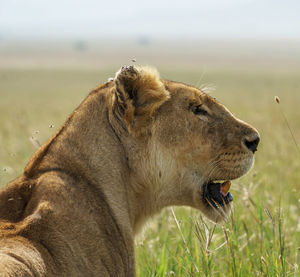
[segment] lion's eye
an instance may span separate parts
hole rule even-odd
[[[199,106],[194,106],[192,109],[193,113],[197,115],[207,115],[208,113],[206,110],[201,107],[201,105],[197,105]]]

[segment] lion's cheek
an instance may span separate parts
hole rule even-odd
[[[205,173],[205,172],[208,168],[212,162],[214,156],[211,150],[211,145],[207,143],[200,142],[200,141],[195,140],[192,142],[188,141],[188,143],[183,144],[179,152],[178,150],[176,159],[180,161],[182,163],[183,167],[187,168],[192,171],[197,172]]]

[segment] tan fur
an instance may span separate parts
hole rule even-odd
[[[72,114],[63,126],[52,139],[38,150],[26,167],[22,176],[9,184],[0,192],[0,276],[135,276],[134,236],[149,217],[168,205],[185,205],[197,208],[212,220],[221,221],[231,209],[229,204],[220,212],[210,207],[203,198],[203,184],[211,180],[230,179],[238,178],[249,170],[253,162],[253,153],[247,149],[243,143],[243,139],[257,136],[257,131],[245,123],[237,119],[223,106],[207,95],[196,88],[176,82],[161,80],[155,70],[143,67],[125,67],[118,72],[114,80],[96,88]],[[208,111],[209,116],[196,115],[192,112],[194,105],[200,105]]]

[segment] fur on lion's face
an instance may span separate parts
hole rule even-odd
[[[143,173],[144,182],[149,182],[148,186],[152,186],[166,198],[168,192],[170,200],[168,204],[187,205],[200,209],[206,216],[215,221],[223,219],[230,210],[231,200],[224,204],[220,203],[212,206],[207,200],[204,194],[204,186],[210,186],[213,181],[224,180],[230,180],[238,178],[245,174],[253,166],[254,156],[259,139],[258,132],[251,126],[233,116],[231,112],[213,98],[194,87],[170,81],[161,81],[156,75],[154,87],[147,77],[154,81],[153,75],[147,75],[147,71],[131,67],[123,70],[123,76],[132,72],[137,75],[142,73],[138,79],[139,85],[126,82],[128,90],[134,88],[135,93],[124,109],[128,111],[129,105],[133,105],[134,110],[129,117],[129,128],[134,136],[141,136],[141,130],[149,135],[149,139],[143,147],[144,153],[143,159],[135,163],[136,170]],[[121,94],[125,86],[119,85],[118,90]],[[138,110],[143,109],[146,113]],[[140,101],[141,105],[136,104]]]

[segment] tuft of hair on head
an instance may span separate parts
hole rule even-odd
[[[139,90],[153,90],[153,94],[157,96],[165,96],[166,92],[164,86],[160,80],[159,72],[155,68],[148,66],[123,66],[116,74],[114,79],[118,88],[126,91],[122,91],[126,94],[126,92],[129,93],[128,97],[132,98],[140,96],[138,94]]]
[[[160,79],[159,73],[155,68],[147,66],[124,66],[116,74],[114,79],[116,90],[116,94],[117,104],[123,112],[124,118],[133,130],[144,127],[143,125],[149,123],[154,113],[164,102],[168,100],[170,96]],[[135,126],[132,126],[134,122]]]

